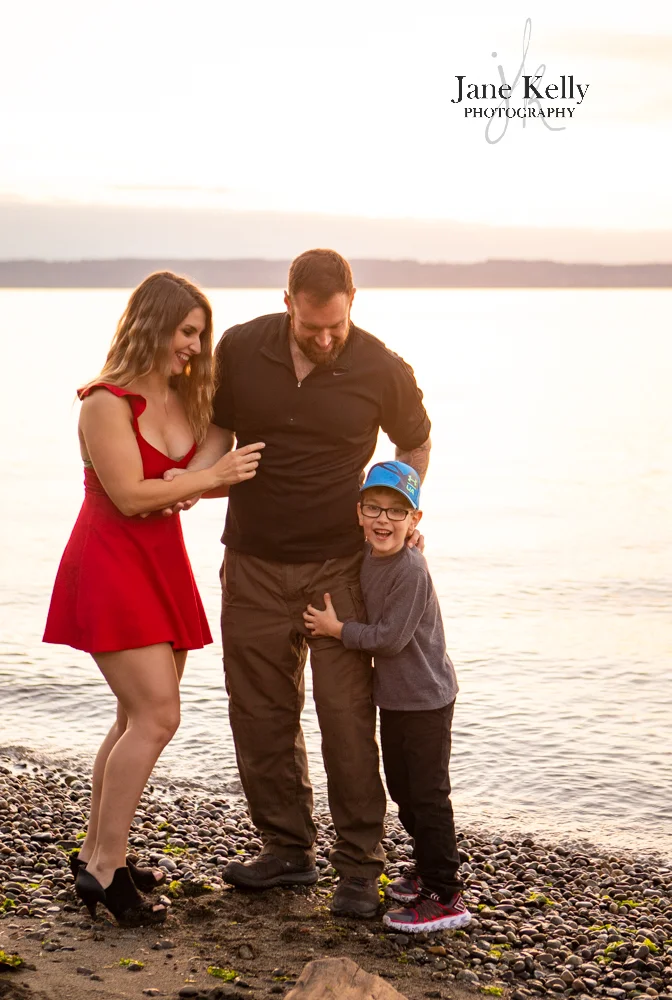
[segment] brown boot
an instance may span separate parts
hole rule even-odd
[[[297,864],[279,858],[269,853],[265,853],[248,862],[233,861],[226,865],[222,874],[225,881],[238,887],[264,889],[280,885],[305,885],[314,884],[318,878],[317,869],[311,861]]]
[[[333,915],[344,915],[365,918],[373,917],[377,914],[380,902],[378,883],[378,879],[353,876],[342,876],[336,889],[330,907]]]

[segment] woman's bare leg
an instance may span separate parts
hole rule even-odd
[[[79,855],[80,861],[87,862],[95,850],[98,831],[98,817],[105,769],[108,757],[112,749],[127,728],[128,718],[120,703],[117,701],[117,716],[115,722],[109,731],[100,747],[95,760],[92,777],[92,786],[90,814],[86,837],[82,843]],[[173,652],[178,681],[181,681],[185,667],[187,655],[187,650]]]
[[[178,683],[181,682],[185,667],[187,656],[187,650],[181,650],[179,651],[173,651],[173,655],[178,679]]]
[[[105,887],[110,883],[116,868],[124,866],[130,826],[145,785],[161,752],[173,736],[179,725],[179,668],[170,645],[166,643],[137,649],[94,655],[95,660],[127,717],[126,729],[110,749],[105,767],[98,811],[96,843],[87,865],[89,872]],[[183,670],[185,654],[177,654]]]
[[[79,855],[80,861],[87,862],[93,853],[95,848],[98,830],[98,819],[103,780],[108,757],[113,747],[126,730],[127,722],[127,716],[120,703],[117,701],[117,716],[115,722],[107,734],[100,747],[95,760],[92,777],[92,787],[90,813],[86,836],[81,846]]]

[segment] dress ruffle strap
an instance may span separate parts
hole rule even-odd
[[[138,430],[137,422],[139,417],[144,411],[147,405],[146,399],[142,395],[135,393],[128,389],[111,384],[102,382],[90,385],[78,390],[77,393],[80,400],[82,400],[91,394],[92,391],[98,388],[105,388],[117,397],[128,397],[133,416],[134,430]]]

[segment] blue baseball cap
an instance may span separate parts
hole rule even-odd
[[[366,480],[360,489],[360,493],[367,489],[379,486],[395,490],[408,499],[415,510],[419,510],[420,490],[420,477],[414,468],[404,463],[395,460],[374,464],[369,471]]]

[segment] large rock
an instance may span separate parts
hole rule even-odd
[[[347,1000],[408,1000],[404,996],[378,976],[367,973],[351,960],[344,957],[313,960],[306,965],[294,988],[286,995],[285,1000]]]

